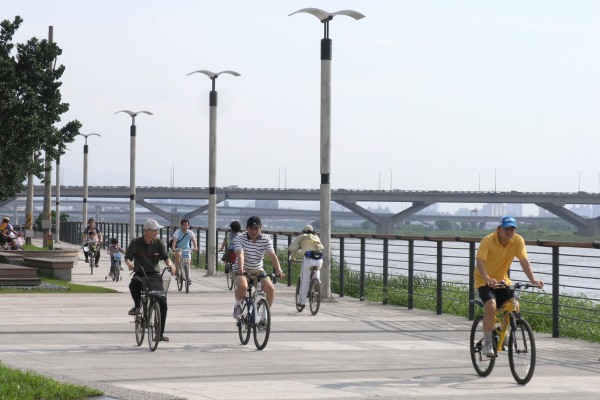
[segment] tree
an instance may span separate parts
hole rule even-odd
[[[43,213],[40,213],[37,218],[35,222],[35,224],[37,228],[37,230],[42,230],[42,227]],[[67,222],[70,216],[69,214],[61,213],[60,216],[60,222]],[[51,218],[53,226],[56,224],[56,215],[55,210],[51,210]],[[54,229],[53,227],[53,231],[54,233]]]
[[[57,45],[46,40],[32,38],[24,44],[16,44],[16,54],[12,54],[15,46],[12,42],[13,37],[23,20],[17,15],[13,22],[4,19],[0,24],[0,131],[3,165],[0,171],[0,201],[24,190],[24,182],[30,172],[42,180],[45,169],[44,158],[47,153],[53,160],[65,152],[66,144],[72,142],[82,126],[78,120],[68,122],[60,129],[54,125],[62,120],[60,116],[69,110],[69,104],[61,102],[61,94],[59,89],[62,84],[59,80],[64,72],[65,66],[51,67],[62,51]]]

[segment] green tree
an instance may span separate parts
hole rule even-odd
[[[61,121],[60,116],[69,110],[69,104],[61,102],[61,94],[59,89],[62,84],[59,80],[64,72],[64,66],[55,67],[55,61],[62,51],[57,45],[46,40],[32,38],[23,44],[14,45],[12,41],[15,33],[24,20],[17,15],[13,22],[4,19],[0,24],[0,138],[2,138],[2,153],[3,165],[0,171],[0,200],[7,198],[24,189],[24,182],[30,172],[42,180],[45,169],[44,158],[47,153],[53,160],[65,152],[66,144],[73,141],[82,126],[78,120],[70,121],[60,128],[54,126]]]
[[[37,218],[35,222],[36,226],[37,226],[37,230],[41,230],[42,228],[43,213],[40,213]],[[67,222],[70,216],[69,214],[61,213],[60,216],[60,221],[63,222]],[[56,215],[55,210],[51,210],[51,218],[53,226],[56,224]],[[54,227],[53,230],[54,232]]]

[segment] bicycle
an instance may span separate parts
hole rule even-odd
[[[163,276],[168,267],[163,269],[161,275],[161,284],[159,287],[157,279],[149,279],[143,268],[136,267],[137,270],[141,270],[144,274],[142,281],[142,290],[140,298],[140,306],[134,317],[136,342],[138,346],[142,346],[146,330],[148,334],[148,344],[151,351],[155,351],[160,340],[162,326],[159,299],[162,297],[166,297],[168,289],[170,285],[170,276]]]
[[[316,315],[319,311],[321,298],[320,289],[320,280],[316,277],[316,272],[319,268],[315,266],[310,266],[310,272],[311,270],[309,283],[310,281],[308,293],[306,298],[309,302],[310,310],[312,315]],[[300,275],[297,280],[296,287],[296,293],[295,298],[296,304],[296,308],[298,312],[302,312],[305,307],[299,305],[301,282],[302,272],[300,272]]]
[[[180,292],[185,284],[185,292],[189,294],[189,288],[190,280],[189,276],[191,260],[191,250],[187,249],[177,249],[181,253],[180,262],[180,266],[179,273],[176,277],[177,287]]]
[[[92,276],[95,268],[97,268],[96,259],[96,255],[99,250],[98,251],[97,245],[92,242],[88,243],[86,243],[83,248],[84,252],[88,253],[88,257],[91,273]]]
[[[225,272],[227,280],[227,286],[230,291],[234,289],[235,283],[235,273],[233,270],[233,263],[234,263],[231,259],[231,254],[233,254],[234,260],[235,258],[235,253],[231,253],[230,254],[228,250],[225,251],[227,252],[223,254],[222,260],[224,263]],[[227,257],[227,254],[229,254],[229,257]]]
[[[473,323],[470,338],[470,352],[473,365],[478,375],[485,377],[489,375],[493,370],[498,353],[504,350],[505,339],[508,334],[508,354],[510,369],[515,381],[522,385],[527,384],[533,376],[536,360],[536,351],[534,335],[529,324],[521,315],[519,301],[519,292],[524,289],[538,287],[529,283],[517,283],[511,286],[500,283],[496,288],[510,288],[513,297],[506,301],[501,307],[496,310],[492,338],[494,357],[488,357],[483,354],[483,315],[478,316]],[[470,303],[483,307],[480,299],[470,300]]]
[[[109,275],[105,276],[105,280],[107,280],[109,276],[110,276],[113,281],[117,282],[121,280],[122,280],[122,276],[120,276],[121,266],[121,253],[114,253],[111,258],[112,258],[111,263],[111,269],[109,273]]]
[[[251,331],[253,332],[254,342],[257,349],[262,351],[266,346],[270,335],[271,321],[271,314],[265,294],[261,286],[261,280],[269,275],[264,272],[257,274],[249,273],[245,272],[244,275],[248,281],[248,286],[247,295],[243,301],[241,317],[236,322],[240,341],[242,345],[248,344]]]

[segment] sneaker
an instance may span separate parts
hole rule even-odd
[[[490,357],[495,357],[495,354],[491,343],[489,344],[484,344],[482,351],[485,356]]]
[[[305,307],[305,305],[298,303],[297,304],[297,309],[298,307],[299,311],[302,311]]]
[[[160,342],[161,341],[169,342],[169,338],[165,336],[161,336],[160,338]]]
[[[133,316],[134,316],[138,313],[139,309],[140,308],[133,307],[133,308],[129,310],[128,315]]]
[[[242,314],[242,309],[241,305],[235,305],[233,313],[233,318],[236,319],[236,320],[241,318]]]

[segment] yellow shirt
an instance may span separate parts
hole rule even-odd
[[[527,253],[523,237],[515,233],[514,237],[511,240],[505,247],[500,244],[497,231],[484,237],[481,242],[477,253],[476,258],[484,261],[487,274],[498,281],[504,280],[508,285],[512,284],[507,274],[516,256],[520,260],[527,259]],[[474,275],[475,281],[475,289],[486,285],[477,268],[476,267]]]

